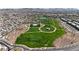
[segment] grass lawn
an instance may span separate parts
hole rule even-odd
[[[43,20],[40,22],[46,25],[49,25],[47,27],[49,26],[49,27],[52,26],[56,27],[58,29],[54,32],[49,33],[41,32],[37,29],[39,29],[39,27],[32,27],[29,29],[30,30],[22,34],[18,37],[17,36],[16,44],[23,44],[29,47],[33,48],[37,48],[38,46],[38,48],[43,47],[52,47],[53,45],[53,43],[54,41],[65,33],[64,28],[62,28],[59,26],[59,22],[55,19],[48,18],[45,20],[47,21]],[[45,29],[44,28],[47,28],[45,27],[43,28],[44,30],[45,32]],[[53,30],[53,28],[51,27],[52,29],[50,30]],[[48,19],[50,20],[47,20]]]
[[[29,29],[30,30],[26,32],[39,32],[39,28],[38,30],[39,27],[32,27]]]

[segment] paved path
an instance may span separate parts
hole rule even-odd
[[[54,29],[55,30],[47,32],[40,29],[46,25],[42,24],[41,25],[39,28],[40,32],[48,33],[52,33],[56,31],[58,29],[56,27],[52,26]]]

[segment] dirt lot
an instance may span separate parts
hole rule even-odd
[[[63,26],[62,22],[61,21],[60,25],[65,28],[66,34],[65,34],[61,37],[55,40],[53,44],[54,46],[58,48],[61,47],[75,43],[79,42],[79,32],[78,31],[73,33],[68,30],[68,29]]]
[[[7,40],[11,43],[14,44],[16,40],[16,39],[20,34],[25,32],[27,28],[26,29],[25,24],[24,24],[20,26],[15,30],[11,32],[6,35],[7,36]]]
[[[74,34],[69,32],[67,33],[66,34],[59,38],[54,42],[54,46],[58,48],[61,47],[66,46],[64,45],[69,45],[74,43],[79,42],[79,33]]]

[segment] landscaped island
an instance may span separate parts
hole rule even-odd
[[[57,19],[45,16],[40,16],[42,17],[38,17],[38,18],[40,22],[36,24],[37,23],[31,24],[30,23],[30,27],[29,30],[24,33],[22,33],[18,38],[17,36],[16,44],[22,44],[32,48],[36,48],[45,47],[50,47],[54,46],[53,43],[56,39],[60,37],[65,33],[64,28],[60,27],[59,22]]]

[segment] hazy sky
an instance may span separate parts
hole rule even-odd
[[[79,8],[79,1],[77,0],[0,0],[0,8]]]

